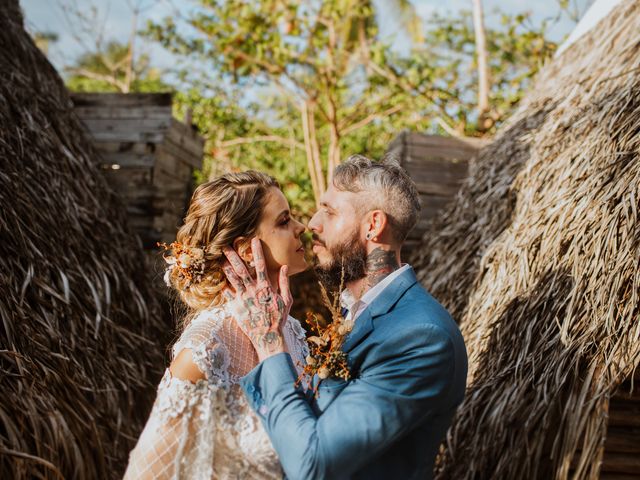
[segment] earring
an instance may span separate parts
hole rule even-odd
[[[251,267],[255,267],[254,261],[252,260],[250,261],[249,262],[249,266]]]
[[[371,239],[371,234],[367,233],[369,234],[366,234],[366,239],[369,240]]]

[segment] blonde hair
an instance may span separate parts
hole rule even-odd
[[[169,283],[177,292],[192,314],[204,309],[224,303],[223,291],[228,285],[222,268],[225,258],[222,249],[226,246],[232,246],[235,239],[242,236],[250,237],[255,234],[259,225],[269,188],[274,187],[279,188],[278,182],[272,177],[264,173],[255,171],[225,174],[199,186],[192,196],[184,224],[177,233],[177,242],[187,247],[196,247],[204,249],[204,267],[201,279],[197,282],[189,284],[173,269],[169,275]]]

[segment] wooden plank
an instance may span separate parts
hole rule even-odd
[[[118,93],[72,93],[70,96],[75,107],[100,106],[114,107],[125,106],[139,107],[144,106],[172,106],[172,93],[130,93],[126,94]]]
[[[198,155],[176,143],[169,136],[159,147],[165,154],[171,156],[180,161],[198,169],[202,169],[203,150],[200,150]]]
[[[171,127],[167,133],[168,140],[178,146],[185,149],[195,156],[201,156],[204,148],[204,139],[198,135],[197,131],[190,127],[172,118]]]
[[[450,149],[464,151],[469,155],[472,155],[485,145],[487,144],[487,142],[479,139],[469,138],[461,139],[440,135],[429,135],[418,132],[408,132],[405,139],[405,144],[410,145],[427,146],[425,147],[440,149]]]
[[[90,137],[96,142],[119,143],[159,143],[163,141],[165,137],[163,132],[130,131],[126,132],[121,131],[115,132],[102,132],[92,131],[87,128],[84,129]]]
[[[99,142],[97,140],[94,144],[97,149],[104,154],[115,153],[147,154],[153,154],[156,150],[157,144],[153,143],[117,141],[103,141]]]
[[[625,474],[606,472],[602,472],[599,477],[599,480],[638,480],[640,474],[637,473],[633,474]]]
[[[620,426],[625,427],[640,428],[640,406],[636,404],[630,406],[622,405],[619,403],[614,403],[616,399],[611,400],[609,415],[609,425],[617,427]]]
[[[103,153],[103,162],[100,163],[103,169],[117,170],[114,166],[122,168],[153,168],[156,164],[156,157],[152,154],[138,154],[126,152],[120,152],[116,153]]]
[[[640,429],[620,426],[609,426],[605,442],[605,455],[612,453],[633,453],[640,454]]]
[[[640,475],[640,456],[634,454],[622,453],[605,453],[602,463],[601,472],[613,472]]]
[[[193,167],[189,165],[176,160],[172,157],[168,157],[164,155],[159,155],[157,160],[156,170],[167,174],[181,181],[186,185],[191,185],[193,182]]]
[[[409,166],[406,170],[409,175],[415,183],[430,182],[454,184],[458,184],[468,177],[468,164],[452,164],[445,161],[440,163],[438,160],[426,159],[420,163]]]
[[[165,191],[177,189],[180,189],[186,192],[190,187],[190,183],[186,182],[184,178],[179,178],[176,176],[170,174],[165,171],[157,169],[154,172],[153,184],[158,188],[158,194],[162,195]]]
[[[454,198],[460,188],[460,184],[456,184],[437,182],[415,182],[419,195],[424,196],[435,195],[447,198]]]
[[[103,170],[105,177],[109,183],[127,188],[128,189],[134,190],[139,187],[144,187],[152,185],[154,174],[153,169],[142,167],[123,167],[118,170]]]
[[[171,106],[122,106],[118,107],[78,106],[74,108],[74,113],[83,120],[92,119],[132,119],[143,118],[166,119],[171,118],[172,114],[172,110]]]
[[[469,151],[453,148],[444,147],[440,148],[433,146],[410,144],[407,146],[405,158],[403,164],[409,164],[422,161],[423,159],[430,158],[439,158],[448,160],[452,162],[466,162],[473,156]]]
[[[125,134],[131,131],[140,132],[163,133],[171,126],[171,118],[117,118],[95,119],[94,118],[82,119],[83,124],[93,133],[100,134],[108,132]]]

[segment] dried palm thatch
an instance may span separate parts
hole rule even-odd
[[[148,284],[142,250],[127,228],[123,210],[109,191],[92,159],[96,154],[71,111],[71,103],[60,78],[26,33],[17,0],[6,0],[0,15],[0,222],[0,392],[0,478],[117,478],[122,474],[129,451],[145,420],[163,364],[166,326],[158,300]]]
[[[435,222],[412,260],[424,285],[438,297],[459,321],[470,353],[469,392],[450,430],[438,470],[438,479],[534,479],[597,478],[607,423],[607,402],[620,383],[636,369],[640,356],[640,222],[640,2],[627,0],[577,43],[543,69],[521,107],[493,143],[482,150],[471,164],[469,177],[452,207]]]

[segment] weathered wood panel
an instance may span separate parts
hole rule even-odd
[[[610,480],[631,478],[640,479],[640,369],[637,369],[635,379],[628,378],[619,388],[609,403],[609,419],[601,471],[601,478]]]
[[[145,248],[155,248],[156,241],[170,241],[175,237],[176,229],[182,222],[193,188],[193,171],[201,167],[204,142],[193,128],[175,120],[172,116],[171,94],[79,94],[73,96],[76,112],[102,154],[102,158],[96,158],[109,184],[124,200],[130,222],[140,237]]]
[[[204,141],[197,133],[194,129],[172,118],[171,127],[167,133],[167,139],[169,143],[172,143],[178,147],[185,150],[191,154],[196,156],[201,157],[204,146]]]
[[[172,110],[170,106],[154,106],[138,107],[127,106],[119,107],[113,107],[97,108],[94,106],[76,106],[74,109],[76,115],[83,119],[123,119],[136,118],[167,119],[171,114]]]
[[[172,93],[156,93],[152,94],[134,93],[127,94],[113,93],[72,93],[71,98],[75,107],[92,107],[96,108],[104,107],[108,108],[119,107],[172,106]]]
[[[389,146],[387,153],[395,155],[414,182],[420,195],[421,209],[419,220],[414,228],[410,233],[403,248],[403,255],[408,255],[417,247],[431,220],[443,210],[454,198],[467,175],[468,167],[468,160],[473,156],[480,146],[471,140],[465,141],[452,138],[405,131],[398,136]]]

